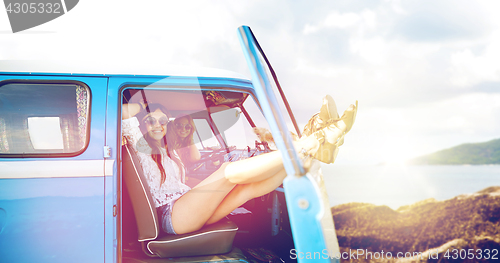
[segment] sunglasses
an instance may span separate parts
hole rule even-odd
[[[169,120],[167,117],[161,117],[158,121],[155,117],[149,116],[144,121],[145,124],[150,126],[154,126],[157,122],[161,125],[163,126],[168,124]]]
[[[175,124],[176,129],[181,130],[184,128],[184,129],[189,130],[193,127],[189,124],[184,125],[180,123],[176,123],[178,124]]]

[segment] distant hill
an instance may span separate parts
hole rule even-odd
[[[408,164],[425,165],[456,165],[469,164],[473,165],[488,164],[500,164],[500,138],[486,142],[480,143],[469,143],[443,150],[427,155],[415,158],[407,161]]]

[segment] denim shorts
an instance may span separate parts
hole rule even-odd
[[[174,200],[162,206],[156,208],[157,210],[157,214],[159,218],[160,224],[163,231],[169,234],[176,234],[173,227],[172,220],[172,212],[173,206],[176,200]]]

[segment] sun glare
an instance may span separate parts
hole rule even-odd
[[[392,154],[387,155],[385,160],[384,163],[386,165],[405,165],[407,160],[410,159],[402,155],[398,155],[397,152],[393,155],[390,155]]]
[[[405,165],[408,160],[412,158],[415,154],[414,149],[411,145],[407,140],[403,138],[399,138],[398,140],[391,140],[391,144],[385,144],[382,151],[380,151],[380,158],[382,159],[382,163],[386,165]]]

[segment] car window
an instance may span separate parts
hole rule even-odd
[[[43,156],[48,154],[73,155],[83,151],[88,142],[90,93],[87,87],[81,84],[27,83],[7,83],[0,86],[0,154],[36,156]]]
[[[193,120],[195,124],[195,132],[193,138],[194,142],[198,149],[213,149],[220,148],[221,146],[214,135],[213,134],[208,123],[206,119],[193,119]]]
[[[180,86],[173,86],[160,85],[144,87],[129,86],[123,89],[123,104],[147,102],[155,111],[159,108],[168,116],[169,120],[160,143],[165,144],[169,149],[177,152],[184,166],[187,184],[192,187],[211,174],[224,163],[250,158],[271,150],[267,144],[261,143],[253,128],[254,122],[258,122],[260,127],[268,127],[259,109],[248,92],[238,90],[218,89],[209,89]],[[152,141],[144,121],[148,118],[148,108],[142,106],[141,111],[135,114],[133,118],[123,121],[122,130],[123,138],[122,143],[127,143],[138,151],[151,149],[144,142]],[[188,148],[192,142],[199,151],[199,158],[192,159],[193,148]],[[251,113],[242,105],[247,105],[248,99],[253,106],[248,107]],[[254,121],[246,116],[255,117]],[[187,124],[191,128],[186,128]]]
[[[248,146],[253,146],[254,142],[257,138],[252,128],[241,112],[241,108],[237,107],[236,108],[228,109],[211,114],[212,118],[214,122],[217,126],[224,140],[228,146],[234,146],[238,149],[244,149]]]
[[[163,90],[160,88],[146,88],[144,89],[131,87],[125,90],[123,103],[137,103],[145,100],[149,102],[159,103],[163,105],[168,111],[169,116],[172,122],[178,117],[188,115],[192,118],[195,125],[194,129],[193,140],[199,149],[217,149],[228,146],[234,146],[239,149],[247,149],[249,146],[253,148],[257,138],[249,121],[246,117],[240,105],[251,105],[248,107],[261,127],[267,128],[267,124],[262,114],[250,95],[247,93],[237,91],[198,90],[192,90],[173,86],[175,87],[167,87]],[[139,114],[137,118],[143,118]]]

